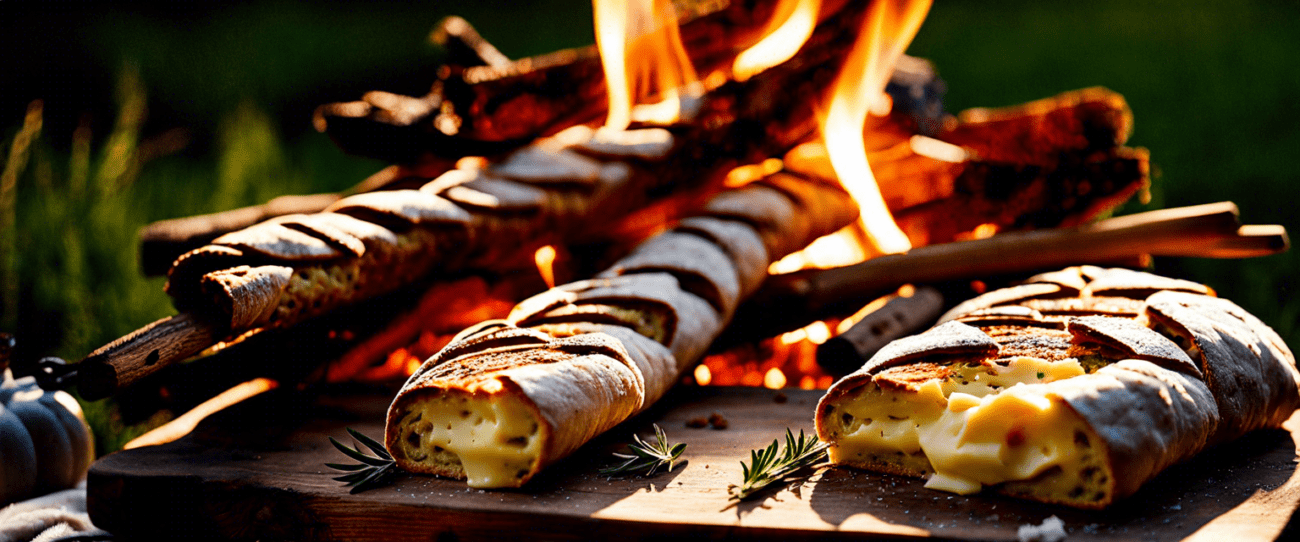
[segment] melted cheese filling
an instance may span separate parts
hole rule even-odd
[[[1073,473],[1081,457],[1074,436],[1084,426],[1075,413],[1059,401],[1044,396],[1041,388],[1032,384],[1051,382],[1085,374],[1078,360],[1072,358],[1054,362],[1020,356],[1004,366],[956,365],[948,378],[930,380],[909,391],[868,387],[861,392],[875,397],[856,396],[838,406],[840,436],[830,451],[833,462],[879,456],[924,454],[933,473],[925,487],[965,494],[977,492],[985,485],[1032,478],[1054,467]]]
[[[531,471],[541,451],[538,422],[534,417],[531,409],[516,397],[503,394],[475,397],[448,394],[435,397],[412,404],[402,423],[401,446],[406,456],[412,461],[443,465],[450,464],[462,467],[469,486],[478,488],[518,486],[521,478]]]

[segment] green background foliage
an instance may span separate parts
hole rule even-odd
[[[139,274],[135,233],[148,222],[259,203],[277,195],[340,190],[358,182],[384,164],[343,154],[310,127],[310,112],[321,103],[354,99],[371,89],[419,95],[427,89],[443,53],[426,40],[436,21],[449,14],[463,15],[508,56],[520,57],[592,43],[590,3],[582,0],[443,2],[290,2],[269,0],[198,6],[127,7],[0,2],[0,159],[17,169],[8,154],[31,101],[42,100],[44,122],[20,172],[0,194],[0,328],[18,334],[21,356],[55,355],[73,359],[173,311],[158,279]],[[1300,32],[1300,5],[1289,2],[1115,0],[1071,3],[1002,0],[937,2],[908,53],[933,60],[948,85],[947,108],[953,112],[970,107],[1010,105],[1088,86],[1103,85],[1125,95],[1135,113],[1136,129],[1130,145],[1150,148],[1155,179],[1151,204],[1130,203],[1123,212],[1227,200],[1237,202],[1247,223],[1279,223],[1297,231],[1293,201],[1300,176],[1294,157],[1300,149]],[[1155,271],[1206,282],[1274,326],[1292,346],[1300,343],[1300,299],[1295,295],[1298,260],[1294,253],[1246,261],[1159,260]],[[111,450],[167,413],[140,427],[125,428],[109,408],[88,408],[100,438],[100,451]]]

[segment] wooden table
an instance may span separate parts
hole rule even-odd
[[[728,501],[727,485],[740,482],[740,460],[782,435],[786,427],[811,431],[811,413],[821,391],[680,387],[653,409],[601,437],[519,490],[469,490],[461,481],[406,475],[390,486],[351,495],[336,481],[324,462],[350,462],[328,444],[327,435],[347,442],[346,426],[380,438],[389,392],[321,395],[310,401],[297,392],[276,390],[208,419],[193,434],[170,444],[109,454],[93,465],[88,479],[90,513],[96,526],[130,538],[179,538],[395,540],[602,539],[633,540],[669,537],[763,539],[903,538],[930,537],[970,540],[1016,540],[1019,526],[1040,523],[1053,514],[1063,520],[1071,540],[1265,540],[1293,538],[1300,530],[1294,519],[1300,498],[1300,479],[1296,461],[1300,414],[1288,421],[1288,431],[1262,431],[1165,472],[1136,495],[1104,512],[1089,512],[987,496],[962,497],[924,489],[920,480],[833,468],[736,506]],[[648,435],[652,421],[661,424],[673,441],[688,443],[680,468],[648,478],[606,478],[595,471],[614,462],[610,455],[628,442],[633,431]],[[684,422],[716,412],[728,419],[727,429],[691,429]]]

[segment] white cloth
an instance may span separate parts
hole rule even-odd
[[[65,537],[76,533],[96,530],[88,515],[86,505],[86,490],[83,483],[77,488],[61,491],[12,504],[0,510],[0,542],[43,542]]]

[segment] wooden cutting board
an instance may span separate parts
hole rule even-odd
[[[96,461],[89,474],[89,507],[93,523],[119,536],[144,539],[211,538],[281,540],[409,540],[442,541],[514,539],[662,539],[667,537],[759,539],[900,538],[927,537],[1016,541],[1018,528],[1055,516],[1063,520],[1071,540],[1269,540],[1296,536],[1300,483],[1296,460],[1300,414],[1290,419],[1287,431],[1262,431],[1164,472],[1135,496],[1103,512],[1087,512],[990,496],[963,497],[924,489],[920,480],[833,468],[735,506],[728,500],[727,486],[741,480],[741,461],[789,429],[811,431],[811,413],[821,391],[680,387],[654,409],[602,436],[522,489],[485,491],[467,488],[461,481],[406,475],[390,486],[350,495],[324,462],[350,462],[328,444],[327,435],[347,442],[346,426],[379,439],[390,393],[377,392],[304,398],[299,392],[276,390],[208,419],[191,435],[170,444],[115,453]],[[661,425],[672,440],[687,443],[682,466],[652,477],[610,478],[596,474],[636,432],[648,436],[653,422]],[[717,412],[730,423],[723,430],[687,428],[686,421]]]

